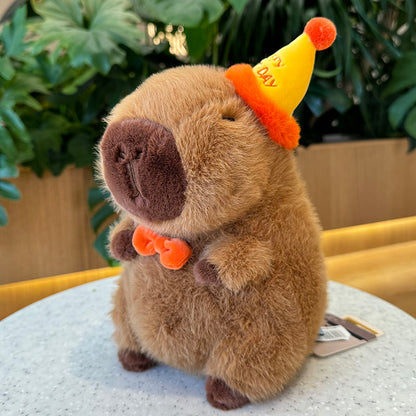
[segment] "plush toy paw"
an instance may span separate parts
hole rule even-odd
[[[249,402],[248,398],[240,393],[230,388],[223,380],[209,376],[207,379],[205,387],[207,395],[207,399],[210,404],[214,407],[223,410],[230,410],[238,408],[243,406]]]
[[[110,246],[111,253],[114,258],[118,260],[124,261],[133,259],[138,255],[132,244],[133,231],[129,230],[123,230],[114,235],[112,240]]]
[[[214,265],[210,263],[204,259],[197,262],[194,266],[194,276],[197,283],[204,286],[217,286],[221,284],[217,271]]]
[[[118,350],[118,357],[124,369],[128,371],[141,372],[145,371],[153,366],[157,365],[157,362],[150,358],[145,355],[145,354],[126,349]]]

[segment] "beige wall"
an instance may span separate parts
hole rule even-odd
[[[3,16],[8,10],[12,5],[12,4],[16,3],[23,4],[24,0],[0,0],[0,20]]]
[[[416,151],[407,154],[407,139],[385,139],[318,145],[312,145],[307,148],[299,148],[297,152],[299,166],[306,183],[311,198],[316,207],[324,229],[330,229],[416,215]]]
[[[106,264],[95,251],[93,247],[94,236],[89,223],[90,215],[87,205],[87,196],[88,190],[93,183],[90,169],[77,169],[70,167],[65,170],[61,176],[57,177],[47,174],[39,180],[34,174],[24,169],[19,178],[11,181],[16,184],[22,193],[22,199],[18,201],[0,200],[9,213],[9,224],[5,227],[0,228],[0,283],[11,282],[35,278],[105,266]]]

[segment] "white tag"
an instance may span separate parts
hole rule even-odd
[[[318,335],[317,341],[321,341],[323,342],[330,341],[347,340],[349,339],[351,335],[343,326],[339,325],[334,325],[336,326],[324,326],[320,328],[319,337]]]

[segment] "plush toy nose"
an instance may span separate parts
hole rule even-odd
[[[173,219],[181,214],[185,200],[185,193],[187,182],[185,173],[173,134],[161,124],[149,120],[139,119],[127,119],[110,124],[107,128],[100,144],[100,150],[102,158],[104,179],[117,203],[132,214],[148,221],[161,221]]]

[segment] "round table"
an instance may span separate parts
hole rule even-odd
[[[224,415],[223,411],[212,408],[205,399],[204,379],[163,365],[158,366],[143,373],[134,373],[123,370],[117,359],[116,345],[111,339],[113,328],[109,313],[111,309],[111,295],[115,288],[115,277],[79,286],[44,299],[19,311],[0,322],[0,415],[86,415],[164,415],[169,416],[182,415]],[[305,416],[366,415],[416,415],[416,320],[397,308],[373,296],[346,286],[329,282],[330,301],[328,311],[337,315],[353,314],[384,330],[385,334],[376,340],[353,349],[325,358],[309,357],[301,372],[282,394],[271,401],[259,404],[251,404],[233,412],[239,415],[300,415]]]

